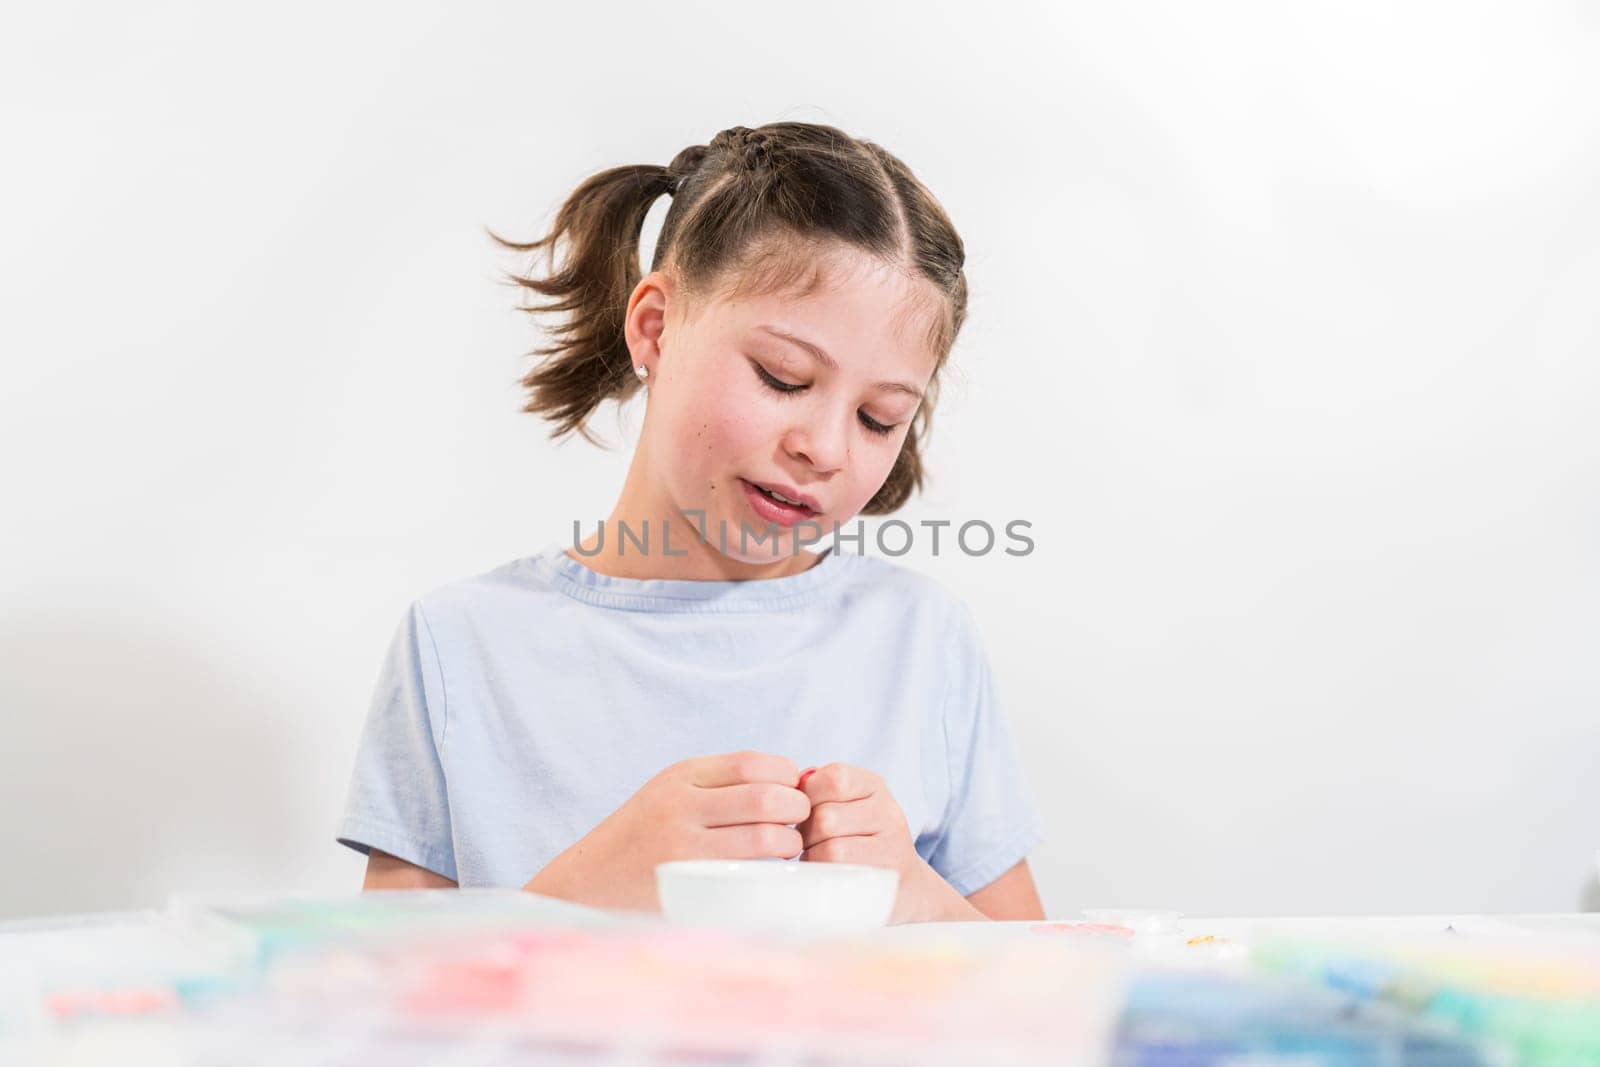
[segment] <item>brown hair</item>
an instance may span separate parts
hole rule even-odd
[[[528,244],[493,238],[512,251],[548,253],[548,271],[510,276],[517,285],[551,299],[524,311],[567,315],[552,331],[553,343],[532,353],[545,358],[520,380],[532,395],[523,410],[554,420],[553,438],[577,431],[588,440],[587,418],[608,397],[626,401],[639,386],[624,335],[625,306],[641,278],[639,253],[642,225],[653,203],[662,194],[672,195],[650,268],[672,272],[685,294],[726,296],[779,291],[801,282],[805,291],[821,282],[820,260],[831,243],[843,242],[926,279],[940,296],[928,340],[936,356],[935,370],[891,472],[861,513],[880,516],[897,510],[924,481],[921,449],[928,439],[940,372],[965,318],[967,297],[963,244],[942,206],[901,161],[880,146],[825,125],[780,121],[753,129],[737,125],[682,151],[666,166],[644,164],[610,168],[587,179],[565,200],[548,235]],[[557,265],[557,239],[566,253]]]

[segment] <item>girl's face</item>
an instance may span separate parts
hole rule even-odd
[[[936,365],[928,337],[938,297],[930,285],[854,250],[839,249],[827,257],[823,283],[806,296],[776,294],[714,301],[688,312],[673,297],[673,280],[658,273],[643,279],[630,301],[626,331],[635,366],[649,366],[648,397],[640,450],[626,490],[657,515],[690,512],[687,533],[703,529],[706,541],[727,557],[753,564],[795,559],[797,535],[805,544],[824,539],[864,508],[888,477]],[[779,488],[785,495],[815,503],[803,526],[786,525],[750,496],[753,483]]]

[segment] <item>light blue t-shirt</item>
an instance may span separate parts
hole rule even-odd
[[[905,814],[919,854],[962,895],[972,894],[1018,863],[1043,836],[1043,823],[1027,785],[971,609],[935,579],[878,558],[830,549],[807,571],[781,578],[743,581],[628,579],[598,574],[553,544],[538,554],[438,587],[411,604],[394,634],[370,704],[337,841],[364,853],[374,847],[470,887],[520,887],[666,766],[686,758],[750,749],[786,756],[801,768],[842,761],[880,774]]]

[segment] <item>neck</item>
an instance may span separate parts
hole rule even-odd
[[[632,579],[713,580],[756,580],[783,577],[804,572],[821,561],[821,554],[807,550],[792,555],[780,549],[776,557],[749,562],[719,551],[716,529],[708,527],[704,541],[696,517],[679,515],[662,517],[623,513],[620,507],[566,554],[595,572],[609,576]],[[770,542],[754,549],[752,554],[763,555],[771,553]],[[730,532],[730,550],[737,550],[737,532]]]

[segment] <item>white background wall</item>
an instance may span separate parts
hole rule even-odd
[[[433,586],[528,553],[610,510],[639,414],[597,422],[621,447],[549,443],[544,425],[517,411],[531,333],[482,227],[530,236],[587,173],[623,162],[663,162],[728,125],[794,119],[833,123],[895,150],[938,192],[966,238],[973,306],[930,449],[935,484],[902,518],[1030,519],[1039,549],[1028,559],[907,556],[967,596],[978,614],[1053,835],[1033,860],[1050,912],[1146,903],[1203,915],[1600,908],[1593,873],[1600,814],[1600,13],[1590,4],[1095,4],[1052,15],[1041,5],[717,5],[90,5],[8,16],[0,40],[4,519],[0,532],[0,916],[159,904],[173,891],[354,888],[363,862],[331,839],[385,641],[408,601]]]

